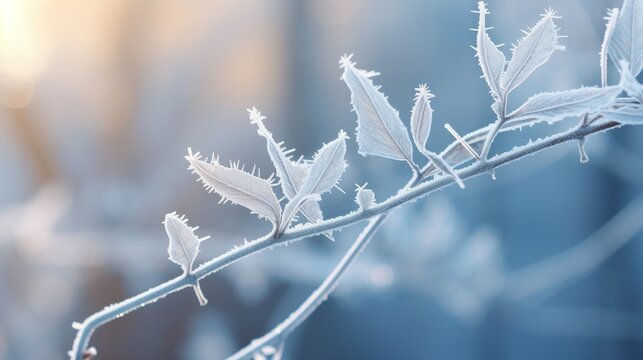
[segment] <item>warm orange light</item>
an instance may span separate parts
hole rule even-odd
[[[47,0],[0,0],[0,101],[6,106],[14,108],[25,106],[30,102],[32,97],[35,77],[43,71],[47,63],[48,41],[44,28],[43,13]]]

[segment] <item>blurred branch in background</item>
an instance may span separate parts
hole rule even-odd
[[[558,306],[541,306],[519,316],[513,321],[516,328],[520,330],[548,337],[565,337],[631,340],[640,341],[643,335],[640,330],[643,319],[643,314],[639,312],[623,310],[606,309],[578,306],[570,307]]]
[[[573,248],[560,253],[520,271],[508,277],[502,296],[503,300],[509,303],[519,301],[547,290],[558,287],[587,273],[592,269],[598,266],[615,252],[640,233],[643,228],[643,197],[639,196],[635,199],[589,237],[578,244]]]
[[[329,134],[353,121],[342,85],[334,74],[336,57],[351,48],[382,72],[391,103],[405,109],[417,81],[428,81],[440,96],[434,99],[443,119],[457,119],[456,128],[475,129],[477,119],[491,114],[470,48],[475,17],[462,17],[474,3],[407,1],[215,1],[188,3],[170,0],[154,1],[0,0],[0,359],[59,359],[74,333],[68,324],[94,309],[156,283],[174,274],[166,259],[159,214],[171,209],[188,210],[215,240],[203,245],[205,258],[230,249],[233,229],[244,228],[251,237],[264,228],[241,212],[223,211],[194,187],[186,188],[185,164],[174,160],[189,145],[220,149],[246,160],[263,148],[261,141],[243,142],[254,133],[242,109],[257,103],[273,116],[275,130],[308,154]],[[430,324],[409,324],[403,329],[353,339],[354,358],[366,357],[363,344],[402,342],[401,334],[430,334],[442,344],[453,343],[454,333],[442,330],[467,323],[473,336],[458,331],[458,347],[469,352],[463,359],[494,359],[534,354],[544,358],[569,357],[566,349],[585,346],[574,339],[550,347],[529,334],[517,335],[489,312],[503,311],[503,285],[511,286],[512,269],[526,269],[539,258],[569,249],[606,219],[636,216],[630,206],[623,216],[624,200],[641,191],[640,133],[632,129],[632,135],[611,134],[589,141],[592,168],[569,166],[571,147],[564,147],[504,170],[496,182],[472,182],[466,201],[431,200],[427,208],[411,204],[391,227],[407,233],[395,238],[386,229],[341,283],[331,305],[296,334],[302,342],[291,358],[319,359],[304,349],[318,349],[310,334],[323,333],[332,343],[341,307],[391,297],[390,307],[429,318]],[[208,282],[206,293],[217,294],[206,311],[197,308],[193,298],[180,296],[124,319],[95,338],[104,358],[208,359],[226,356],[287,315],[341,256],[342,244],[313,241],[248,259]],[[533,79],[521,92],[596,83],[596,44],[600,41],[604,6],[620,6],[621,0],[592,3],[576,0],[558,4],[571,51],[552,60],[555,67],[569,69],[555,78]],[[634,259],[628,267],[615,269],[609,261],[573,289],[605,289],[600,276],[613,275],[635,294],[603,305],[626,317],[641,301],[641,286],[633,275],[641,272],[638,240],[626,254]],[[581,303],[593,306],[600,293],[557,292],[599,264],[596,259],[566,265],[572,275],[543,281],[527,293],[557,291],[556,304]],[[499,10],[489,18],[506,22],[507,36],[498,33],[499,42],[510,42],[546,3],[499,0],[491,5]],[[379,195],[394,186],[400,169],[388,163],[355,157],[346,184],[366,177]],[[521,216],[510,205],[518,201],[531,204],[529,211],[551,215],[551,221],[528,232],[516,224]],[[440,358],[457,356],[425,341],[422,356]],[[339,198],[331,200],[324,212],[335,215],[355,205]],[[540,316],[534,308],[508,307],[520,319]],[[385,322],[382,314],[370,313],[367,318],[350,318],[351,324]],[[402,296],[409,295],[431,300],[414,309]],[[571,312],[569,320],[597,319],[590,311]],[[635,359],[642,343],[619,343]],[[444,131],[431,135],[436,147],[450,141]],[[554,209],[543,206],[546,193],[561,203]],[[424,224],[414,234],[403,218]],[[554,186],[541,175],[545,169],[559,182]],[[412,348],[397,357],[419,357]],[[463,195],[446,189],[450,199],[460,199]],[[269,160],[251,158],[264,168]],[[370,358],[386,357],[385,348]],[[463,82],[453,82],[454,68]],[[625,251],[611,254],[620,262]],[[589,352],[585,358],[598,357],[600,352]],[[444,310],[458,321],[440,315]],[[591,207],[584,200],[592,192]]]

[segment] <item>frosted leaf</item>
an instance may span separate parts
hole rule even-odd
[[[478,2],[479,22],[477,32],[476,53],[484,78],[488,85],[491,93],[494,98],[498,101],[502,96],[502,92],[500,88],[500,79],[506,63],[506,59],[504,55],[491,40],[487,33],[485,18],[489,13],[483,1]]]
[[[513,49],[513,54],[506,70],[501,77],[500,81],[500,85],[503,92],[508,93],[518,86],[530,76],[536,68],[547,62],[553,52],[557,50],[564,50],[564,47],[558,44],[558,29],[554,23],[555,13],[551,10],[547,10],[538,23],[526,33],[526,34]]]
[[[319,221],[323,220],[323,214],[318,201],[308,201],[303,204],[300,209],[301,214],[312,223],[315,223]],[[328,231],[322,234],[329,239],[335,241],[332,235],[332,231]]]
[[[621,60],[619,66],[621,76],[620,87],[631,97],[638,99],[639,101],[643,101],[643,85],[640,84],[633,75],[630,69],[630,66],[628,62],[624,60]]]
[[[175,212],[166,214],[163,224],[169,239],[168,252],[170,260],[181,266],[185,273],[191,272],[193,263],[199,250],[199,246],[201,241],[205,240],[210,237],[199,238],[193,233],[198,227],[189,227],[185,216],[180,216]]]
[[[367,183],[362,186],[357,186],[356,188],[355,203],[360,207],[358,208],[362,211],[372,208],[375,203],[375,196],[374,192],[370,189],[366,188]]]
[[[606,87],[591,87],[581,88],[557,92],[540,93],[531,97],[508,117],[516,120],[519,118],[530,118],[530,123],[534,123],[544,121],[557,121],[572,116],[579,116],[587,113],[591,113],[602,109],[613,104],[616,98],[622,90],[617,86],[610,86]]]
[[[318,202],[322,199],[319,194],[299,194],[288,202],[285,207],[282,216],[282,221],[277,234],[282,234],[286,229],[304,204],[312,202]]]
[[[209,161],[201,160],[199,153],[193,154],[189,148],[189,152],[186,158],[191,165],[187,168],[198,175],[200,180],[209,192],[214,191],[222,197],[222,202],[231,201],[232,203],[242,205],[261,217],[269,220],[278,228],[281,218],[281,208],[277,198],[272,190],[272,183],[268,180],[255,176],[240,169],[235,164],[231,167],[226,167],[218,163],[217,159],[213,158]]]
[[[373,72],[368,72],[355,68],[355,63],[350,61],[351,56],[343,56],[339,63],[344,70],[341,79],[345,81],[351,92],[351,103],[358,117],[357,136],[360,155],[373,155],[398,160],[406,161],[413,166],[412,155],[413,151],[411,142],[406,128],[400,119],[398,111],[391,106],[382,92],[372,82],[370,78],[378,74]]]
[[[307,173],[307,169],[303,164],[297,163],[291,160],[291,154],[294,150],[287,150],[283,148],[283,143],[277,143],[274,139],[271,132],[266,128],[263,122],[265,118],[255,107],[247,109],[252,124],[256,124],[258,128],[257,133],[266,139],[268,154],[276,170],[276,173],[280,181],[281,187],[285,196],[290,199],[295,196],[298,190],[302,185]]]
[[[287,227],[296,214],[306,204],[315,203],[321,200],[320,195],[331,190],[337,184],[347,165],[344,159],[346,148],[345,140],[348,138],[345,132],[340,131],[337,138],[325,145],[315,154],[303,184],[296,194],[288,203],[285,208],[282,216],[283,220],[279,230],[279,234],[283,232]]]
[[[607,86],[607,63],[608,51],[610,44],[614,31],[619,12],[618,8],[608,10],[608,14],[605,18],[606,22],[606,27],[599,55],[600,57],[601,81],[601,86]]]
[[[323,214],[319,205],[319,203],[315,202],[309,202],[304,204],[300,210],[301,213],[312,223],[319,222],[317,221],[323,220]],[[332,235],[331,237],[332,232],[325,233],[332,241]]]
[[[643,1],[637,0],[624,0],[623,5],[620,10],[612,38],[609,45],[608,53],[616,65],[622,60],[628,61],[631,65],[631,70],[635,77],[640,73],[643,68]]]
[[[617,109],[610,110],[606,110],[601,112],[602,115],[609,120],[615,121],[623,124],[636,125],[643,124],[643,108],[639,105],[632,105],[628,106],[624,106]]]
[[[258,134],[266,139],[268,154],[276,170],[276,173],[280,181],[280,185],[285,196],[289,200],[293,198],[302,186],[308,172],[308,167],[302,163],[293,161],[291,154],[294,150],[285,150],[282,143],[277,143],[274,139],[271,132],[266,128],[263,122],[265,118],[255,107],[247,109],[252,124],[257,124],[258,130]],[[300,212],[307,220],[313,223],[323,220],[323,215],[318,202],[306,202],[301,208]],[[330,231],[323,234],[328,238],[334,240]]]
[[[411,134],[416,146],[420,152],[424,154],[426,151],[426,143],[430,133],[432,122],[433,109],[431,108],[430,99],[434,97],[424,83],[416,89],[415,103],[411,113],[411,119],[410,123],[411,127]]]
[[[453,168],[441,157],[437,154],[431,152],[427,152],[427,155],[436,168],[445,173],[453,177],[455,181],[461,189],[465,189],[465,185],[461,178],[457,174]]]
[[[331,190],[338,182],[347,166],[344,158],[346,150],[346,143],[345,141],[348,137],[344,131],[340,131],[336,139],[326,144],[315,154],[303,184],[298,194],[322,194]]]

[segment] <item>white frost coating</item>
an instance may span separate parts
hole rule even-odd
[[[230,201],[248,208],[251,212],[269,220],[278,228],[281,218],[281,208],[277,198],[272,190],[272,185],[269,179],[263,179],[246,172],[236,166],[228,167],[223,166],[218,163],[217,159],[213,158],[209,161],[201,160],[200,153],[192,154],[191,149],[188,149],[188,155],[185,157],[191,165],[187,169],[198,175],[200,180],[209,192],[214,191],[222,197],[222,202]]]
[[[451,134],[462,147],[464,151],[470,154],[474,158],[478,160],[480,159],[480,157],[476,150],[466,141],[461,137],[449,123],[445,123],[444,126],[447,131]],[[478,143],[485,138],[483,137],[478,137]],[[445,151],[441,156],[448,155]],[[485,130],[487,128],[482,128]]]
[[[258,125],[257,133],[266,139],[268,153],[273,164],[276,170],[276,173],[279,178],[281,187],[285,196],[290,199],[295,196],[298,190],[302,185],[307,173],[306,165],[291,161],[291,154],[294,150],[287,150],[283,148],[283,143],[277,143],[274,139],[271,132],[266,128],[263,122],[265,118],[254,106],[250,109],[247,109],[252,124]]]
[[[500,79],[506,63],[505,55],[500,51],[490,38],[487,33],[485,18],[489,13],[483,1],[478,2],[479,23],[477,31],[476,53],[484,78],[488,85],[493,98],[499,101],[503,95],[500,86]]]
[[[530,76],[536,68],[547,62],[553,52],[557,50],[564,50],[564,47],[558,44],[558,29],[554,23],[555,13],[550,9],[544,14],[539,22],[532,28],[525,35],[512,50],[513,54],[506,70],[501,77],[500,82],[501,89],[504,93],[508,93],[518,86]]]
[[[367,184],[366,182],[363,186],[356,186],[356,190],[355,203],[360,207],[358,208],[362,211],[370,209],[375,203],[375,196],[374,192],[370,189],[366,188]]]
[[[360,155],[373,155],[398,160],[406,161],[415,168],[412,158],[413,151],[411,142],[406,128],[400,119],[398,111],[392,107],[385,96],[372,82],[370,78],[378,74],[373,72],[368,72],[355,68],[355,63],[351,62],[351,55],[340,58],[341,67],[344,71],[341,78],[347,85],[351,92],[351,103],[358,117],[357,136]]]
[[[283,193],[288,200],[293,199],[303,184],[308,172],[308,166],[300,162],[292,161],[292,156],[290,155],[294,150],[285,150],[282,143],[277,143],[274,139],[271,132],[266,128],[263,122],[265,118],[254,106],[250,109],[247,109],[252,124],[258,125],[258,134],[266,139],[268,154],[276,170]],[[323,220],[323,215],[318,202],[312,201],[308,201],[301,206],[300,211],[306,219],[313,223]],[[327,232],[324,235],[333,241],[332,232]]]
[[[319,194],[320,195],[331,190],[338,182],[347,166],[344,158],[346,151],[346,140],[348,137],[344,131],[339,131],[337,139],[326,144],[315,154],[307,175],[301,188],[297,195]]]
[[[617,8],[612,9],[608,9],[607,15],[604,19],[606,20],[606,27],[600,52],[599,54],[600,58],[601,80],[602,87],[607,86],[607,63],[608,51],[610,44],[614,31],[619,12]]]
[[[337,138],[325,145],[315,154],[303,184],[296,194],[288,203],[284,209],[281,225],[278,230],[278,234],[281,234],[289,225],[291,221],[300,209],[307,204],[320,202],[321,198],[320,195],[331,190],[338,182],[347,166],[344,158],[346,150],[346,146],[345,141],[348,137],[344,131],[340,131]]]
[[[458,175],[452,167],[441,157],[437,154],[431,152],[427,152],[427,155],[431,161],[438,169],[447,174],[453,177],[455,181],[461,189],[465,189],[465,185],[462,179]]]
[[[300,225],[290,229],[279,236],[272,232],[239,246],[206,262],[193,270],[189,276],[182,275],[125,300],[106,307],[90,316],[81,323],[70,354],[71,360],[79,360],[96,353],[88,349],[92,334],[101,326],[124,315],[185,288],[193,287],[204,301],[198,285],[199,281],[223,268],[260,251],[284,245],[331,230],[339,230],[349,225],[369,219],[369,223],[333,271],[300,307],[269,333],[240,351],[233,359],[247,359],[246,355],[259,353],[263,357],[273,352],[271,348],[264,352],[265,346],[272,347],[280,343],[298,326],[331,294],[342,275],[363,249],[389,213],[400,206],[426,196],[452,183],[452,178],[442,176],[429,179],[436,171],[436,165],[430,164],[415,173],[407,185],[395,195],[373,206],[367,211],[354,211],[314,224]],[[194,171],[203,173],[205,186],[223,194],[225,199],[235,200],[231,194],[238,198],[250,197],[251,211],[261,207],[259,214],[267,213],[269,217],[280,219],[280,207],[270,189],[270,182],[245,173],[234,165],[227,169],[214,161],[210,163],[201,161],[199,156],[189,153],[188,159]],[[621,123],[610,121],[596,121],[525,144],[487,159],[486,155],[469,165],[458,169],[457,174],[464,179],[468,179],[555,146],[620,127]],[[464,136],[461,142],[455,142],[442,152],[436,163],[441,160],[450,165],[472,157],[477,158],[476,153],[490,131],[506,131],[533,124],[532,118],[522,118],[507,119],[502,129],[493,130],[492,126],[481,128]],[[612,112],[634,116],[641,113],[641,105],[634,99],[622,98],[616,100],[610,107],[599,111],[606,115]],[[267,187],[270,195],[256,197],[254,192],[263,191]],[[372,75],[360,72],[373,89],[368,77]],[[628,119],[634,123],[638,123],[638,119]],[[465,148],[475,150],[470,153],[466,152]],[[260,188],[254,187],[256,181]],[[373,92],[379,94],[376,87]]]
[[[281,235],[287,228],[300,210],[304,204],[312,202],[318,202],[322,200],[319,194],[302,194],[296,196],[286,204],[283,211],[281,224],[278,230],[277,235]]]
[[[621,80],[619,84],[624,91],[630,96],[639,100],[639,101],[643,101],[643,85],[640,84],[632,73],[630,69],[630,64],[624,60],[619,61],[619,68],[621,75]]]
[[[175,212],[167,213],[163,222],[165,229],[169,239],[168,252],[170,260],[181,266],[185,274],[192,270],[193,263],[199,251],[200,242],[209,238],[210,236],[199,238],[193,233],[198,227],[189,227],[187,224],[188,219],[184,216],[180,216]]]
[[[643,124],[643,107],[639,105],[633,105],[629,106],[624,106],[617,109],[602,111],[601,114],[606,118],[613,121],[616,121],[622,124],[634,125],[638,125]]]
[[[426,152],[426,143],[430,134],[432,120],[433,110],[430,103],[430,99],[434,97],[434,96],[429,90],[426,84],[422,84],[416,89],[415,102],[411,114],[411,121],[410,121],[412,137],[418,150],[424,155]]]
[[[621,60],[627,60],[631,65],[631,71],[636,76],[640,73],[643,68],[643,1],[639,0],[624,0],[623,5],[620,10],[612,38],[610,42],[608,53],[614,63],[618,65]]]
[[[556,92],[541,93],[531,97],[508,117],[513,118],[528,118],[533,117],[532,123],[544,121],[551,122],[561,120],[567,117],[577,116],[598,111],[613,104],[616,98],[622,90],[619,86],[611,86],[607,87],[588,87]]]

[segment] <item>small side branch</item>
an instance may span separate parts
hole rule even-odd
[[[306,238],[332,230],[336,230],[386,213],[405,203],[415,200],[454,183],[453,177],[441,177],[420,184],[364,211],[356,212],[322,221],[318,223],[298,226],[286,231],[277,239],[269,234],[236,248],[205,263],[193,270],[192,276],[200,280],[237,261],[250,255],[272,247]],[[143,306],[154,302],[184,288],[193,286],[189,277],[180,276],[138,295],[110,306],[92,315],[83,322],[78,330],[70,356],[72,360],[81,360],[88,347],[90,338],[96,328]],[[613,122],[605,122],[562,132],[540,141],[532,143],[498,155],[490,159],[484,164],[478,162],[457,171],[460,178],[464,180],[486,173],[491,169],[495,169],[527,156],[569,141],[574,141],[593,134],[620,127],[621,123]],[[428,169],[427,165],[420,173],[426,173]]]

